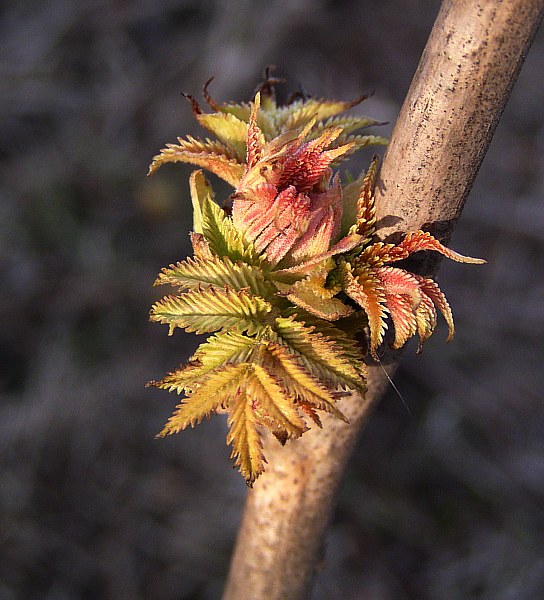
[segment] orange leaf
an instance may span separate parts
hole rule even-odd
[[[370,331],[370,349],[373,356],[377,358],[376,350],[382,342],[387,326],[385,319],[387,315],[386,302],[386,298],[381,279],[377,275],[373,269],[369,268],[358,268],[356,274],[351,272],[351,268],[346,263],[344,273],[344,289],[345,293],[358,303],[365,311],[367,315]]]
[[[420,230],[408,233],[402,242],[398,246],[411,254],[418,251],[427,250],[437,251],[448,258],[457,262],[476,264],[485,264],[486,260],[469,257],[462,255],[444,246],[436,239],[430,233]]]

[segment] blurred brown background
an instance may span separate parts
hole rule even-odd
[[[143,385],[180,364],[198,344],[195,336],[168,336],[165,327],[148,323],[148,308],[162,292],[151,286],[158,269],[187,255],[190,220],[187,166],[166,167],[151,179],[144,177],[152,156],[166,143],[187,132],[199,135],[181,91],[199,95],[202,84],[213,74],[212,94],[218,101],[249,99],[266,63],[312,95],[348,99],[375,89],[375,95],[357,110],[393,124],[440,4],[436,1],[244,1],[104,0],[92,2],[5,0],[0,17],[0,268],[3,291],[0,295],[0,600],[144,599],[211,600],[220,596],[245,494],[243,479],[230,467],[223,416],[168,440],[154,440],[178,398]],[[445,346],[444,324],[420,357],[410,346],[396,381],[412,414],[393,392],[385,398],[364,433],[349,468],[327,543],[325,565],[314,590],[313,600],[469,599],[526,600],[544,598],[544,211],[544,37],[541,31],[528,57],[452,242],[460,252],[489,259],[485,268],[444,263],[439,280],[454,309],[458,331],[455,341]]]

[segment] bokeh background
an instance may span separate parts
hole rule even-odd
[[[266,64],[275,64],[293,87],[314,95],[347,99],[375,89],[375,95],[355,110],[394,123],[439,6],[438,0],[377,2],[310,0],[295,1],[97,0],[92,2],[5,0],[0,17],[0,399],[0,600],[144,599],[212,600],[220,597],[246,491],[241,478],[230,466],[223,416],[167,440],[154,439],[178,398],[143,385],[184,361],[197,345],[196,338],[178,333],[169,339],[165,327],[148,323],[148,308],[163,290],[151,287],[158,269],[188,254],[190,166],[170,165],[151,178],[144,177],[150,160],[164,144],[185,133],[200,134],[181,91],[199,95],[203,82],[215,74],[211,90],[217,101],[250,99]],[[445,346],[444,325],[419,357],[409,347],[396,380],[410,413],[393,391],[384,399],[366,429],[351,461],[327,542],[326,559],[313,594],[313,600],[539,599],[544,597],[544,217],[544,36],[541,30],[526,61],[452,242],[456,250],[489,260],[485,267],[444,263],[438,280],[454,308],[458,331],[455,341]]]

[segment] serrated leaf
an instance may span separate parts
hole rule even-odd
[[[162,437],[179,432],[189,426],[193,426],[198,423],[212,412],[216,411],[221,405],[229,403],[230,399],[234,396],[248,367],[245,363],[236,365],[228,365],[209,374],[208,376],[194,392],[190,394],[186,400],[177,406],[177,409],[157,437]]]
[[[257,123],[260,105],[260,94],[257,92],[248,123],[247,132],[247,158],[246,156],[247,169],[251,169],[260,159],[265,141],[264,136]]]
[[[345,253],[353,249],[359,245],[364,238],[357,234],[346,236],[332,246],[330,250],[291,267],[275,271],[272,275],[281,277],[299,274],[309,274],[318,265],[329,258],[336,255]]]
[[[247,331],[251,335],[263,329],[268,315],[272,309],[271,305],[263,299],[252,295],[245,291],[234,291],[229,288],[221,289],[211,287],[207,289],[194,290],[178,296],[167,296],[153,305],[150,318],[154,321],[170,325],[170,335],[176,327],[184,328],[188,332],[209,333],[224,329],[229,329],[239,332]]]
[[[230,331],[226,332],[220,332],[209,337],[205,343],[201,344],[192,358],[199,361],[203,367],[210,368],[214,368],[226,363],[236,363],[248,361],[250,356],[253,351],[260,343],[258,339],[234,332]]]
[[[323,298],[317,295],[311,287],[303,288],[301,287],[288,294],[287,298],[294,304],[299,307],[320,318],[330,321],[334,321],[352,314],[353,309],[337,298]]]
[[[423,286],[422,289],[421,300],[417,308],[416,315],[417,327],[417,331],[420,339],[418,348],[418,352],[421,352],[423,345],[432,334],[437,324],[437,315],[433,300],[425,293],[425,289]]]
[[[237,186],[243,174],[244,167],[242,163],[238,161],[229,148],[218,142],[209,140],[203,142],[189,136],[187,140],[178,137],[179,144],[168,144],[153,159],[148,171],[148,175],[154,174],[163,164],[180,162],[192,164],[206,169],[221,178],[234,187]]]
[[[399,245],[389,244],[382,242],[376,242],[376,243],[366,246],[362,252],[351,262],[356,270],[360,267],[363,269],[380,267],[389,263],[405,259],[409,256],[409,252]]]
[[[387,138],[381,136],[369,135],[343,135],[338,138],[337,143],[342,144],[349,145],[349,150],[333,162],[331,166],[338,166],[343,161],[347,159],[358,150],[374,145],[388,145],[389,141]]]
[[[214,196],[213,189],[201,170],[196,170],[191,173],[190,178],[190,191],[193,209],[193,231],[198,234],[203,234],[203,208],[206,203],[213,202]]]
[[[276,376],[291,397],[296,398],[299,402],[330,413],[345,421],[345,417],[336,406],[336,401],[333,393],[315,378],[309,372],[300,362],[297,356],[290,352],[288,348],[278,343],[272,342],[262,347],[261,358],[270,372]]]
[[[313,406],[302,401],[300,401],[299,404],[300,408],[306,413],[319,428],[322,428],[322,423],[320,418],[316,410]]]
[[[485,264],[486,260],[469,257],[462,255],[444,246],[436,239],[430,233],[419,230],[414,232],[409,232],[398,246],[406,251],[410,254],[418,251],[427,250],[437,251],[448,258],[457,262],[476,264]]]
[[[287,298],[294,304],[302,308],[317,317],[331,321],[334,321],[347,316],[353,313],[353,309],[334,296],[342,288],[325,288],[328,271],[325,267],[325,269],[317,269],[316,272],[304,279],[296,282],[289,291]]]
[[[298,314],[298,320],[304,322],[306,326],[313,327],[314,332],[319,333],[329,339],[333,340],[336,345],[341,349],[343,355],[350,363],[357,372],[360,379],[366,379],[366,366],[364,360],[365,356],[360,344],[355,336],[362,331],[366,324],[366,314],[362,310],[352,314],[348,317],[334,323],[317,318],[309,314]]]
[[[289,105],[284,107],[279,107],[276,119],[278,129],[288,130],[298,128],[305,125],[315,116],[318,122],[346,111],[362,101],[366,97],[361,97],[349,102],[332,101],[321,99],[307,99],[296,101]]]
[[[352,226],[348,232],[352,234],[358,234],[364,237],[365,242],[370,239],[375,230],[375,186],[378,170],[378,158],[376,155],[373,159],[360,184],[355,205],[355,218]]]
[[[231,113],[225,112],[218,112],[216,113],[201,113],[195,116],[200,124],[217,137],[222,142],[234,151],[236,157],[240,163],[245,162],[246,156],[247,123],[241,120]]]
[[[235,263],[227,257],[212,256],[212,258],[204,260],[189,258],[167,268],[163,268],[154,285],[168,284],[186,289],[196,289],[201,285],[212,285],[216,287],[223,287],[227,286],[235,290],[249,289],[253,294],[266,298],[274,293],[274,286],[265,280],[262,269],[239,261]]]
[[[416,333],[417,329],[416,308],[414,307],[412,299],[408,296],[403,294],[386,295],[387,305],[394,327],[395,337],[392,346],[395,349],[399,349]]]
[[[230,102],[228,103],[222,104],[217,107],[218,111],[231,114],[241,121],[248,122],[252,107],[249,102],[236,103]]]
[[[309,327],[298,321],[293,317],[281,317],[276,319],[274,328],[279,337],[279,342],[287,346],[300,357],[304,366],[309,370],[311,374],[331,384],[360,389],[364,389],[365,383],[361,380],[360,373],[354,368],[349,359],[343,352],[342,348],[334,341],[319,333],[316,333],[313,327]]]
[[[230,413],[227,422],[229,429],[227,437],[227,443],[232,445],[231,458],[235,458],[235,465],[239,467],[241,473],[250,487],[255,480],[264,470],[265,459],[262,450],[262,445],[258,429],[258,421],[253,406],[252,398],[245,393],[245,381],[243,381],[237,392],[236,396],[230,401]]]
[[[306,423],[301,417],[295,405],[294,398],[289,396],[282,385],[261,365],[254,363],[248,376],[247,381],[247,391],[250,396],[254,398],[261,412],[276,423],[280,430],[284,430],[287,434],[289,438],[296,438],[301,436],[303,432],[307,430]]]
[[[251,245],[245,242],[241,233],[237,230],[232,221],[214,201],[211,187],[201,171],[194,171],[190,178],[191,194],[193,203],[195,232],[202,234],[207,242],[210,252],[219,257],[227,256],[234,261],[240,260],[253,264],[259,264],[259,257]]]
[[[438,285],[434,280],[416,275],[415,276],[420,283],[421,290],[438,308],[444,317],[447,323],[449,332],[447,341],[452,341],[455,331],[452,311],[448,302],[445,296],[438,286]]]
[[[334,116],[336,117],[331,117],[325,121],[318,123],[308,137],[311,139],[318,136],[324,129],[340,127],[344,136],[357,130],[375,126],[383,125],[384,123],[365,116]]]
[[[370,332],[370,346],[371,352],[375,358],[377,357],[376,350],[383,340],[384,335],[387,328],[386,320],[387,314],[385,293],[380,279],[372,268],[365,268],[361,266],[354,274],[349,263],[344,263],[344,282],[343,286],[345,293],[364,309],[367,315]]]
[[[270,140],[278,135],[273,116],[273,112],[266,96],[261,97],[261,108],[258,113],[257,120],[258,127],[262,132],[266,140]],[[248,123],[252,109],[251,103],[242,103],[238,104],[230,103],[218,107],[220,111],[232,114],[240,120]]]
[[[196,385],[212,370],[223,367],[228,364],[236,364],[248,361],[253,351],[261,343],[255,338],[233,332],[221,332],[209,337],[207,341],[199,346],[196,352],[191,358],[188,364],[168,374],[160,382],[152,381],[149,385],[180,394]]]

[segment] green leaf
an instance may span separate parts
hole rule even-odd
[[[204,234],[203,229],[203,213],[204,207],[207,203],[214,202],[214,194],[213,189],[201,170],[196,170],[191,173],[190,180],[190,190],[193,208],[193,231],[198,234]]]
[[[177,406],[177,409],[157,437],[163,437],[170,434],[177,433],[189,426],[193,426],[201,421],[204,417],[208,416],[222,405],[226,405],[236,393],[248,365],[244,364],[237,365],[227,365],[221,369],[214,372],[183,402]]]
[[[268,313],[272,310],[272,306],[262,298],[252,295],[245,291],[234,291],[229,288],[222,289],[211,287],[207,289],[194,290],[178,296],[166,296],[152,306],[150,318],[154,321],[170,325],[170,336],[176,327],[184,328],[187,332],[206,333],[214,332],[223,329],[230,329],[239,332],[247,331],[250,336],[263,329],[267,320]]]
[[[240,120],[246,123],[249,121],[249,117],[251,113],[252,108],[249,102],[236,103],[232,102],[229,102],[224,104],[219,105],[217,108],[220,112],[225,113],[231,114]]]
[[[154,285],[170,284],[184,289],[196,289],[201,285],[212,285],[218,287],[227,286],[235,290],[249,289],[253,294],[263,297],[270,297],[275,291],[274,286],[265,280],[262,270],[258,267],[247,264],[240,261],[235,263],[227,257],[214,256],[210,259],[203,260],[189,258],[167,268],[163,268]]]
[[[214,368],[228,362],[237,363],[247,361],[256,346],[260,344],[260,341],[254,337],[250,337],[246,335],[230,331],[228,332],[219,332],[208,338],[206,342],[200,345],[193,358],[197,360],[204,366],[208,368]]]
[[[360,372],[351,364],[349,357],[345,355],[340,344],[318,332],[312,327],[298,321],[293,317],[286,318],[280,317],[275,320],[275,330],[279,337],[279,342],[284,344],[301,357],[303,364],[312,375],[330,384],[359,389],[364,389],[366,383],[361,378]]]
[[[257,123],[267,140],[277,136],[279,132],[276,129],[272,112],[275,112],[275,104],[269,107],[269,100],[265,95],[261,99],[261,107],[258,113],[257,119]],[[252,106],[250,103],[227,103],[216,107],[220,112],[229,113],[245,123],[249,122]]]
[[[336,143],[339,145],[342,144],[352,144],[349,150],[332,163],[331,166],[336,166],[359,150],[373,145],[388,145],[390,141],[386,138],[381,136],[369,135],[340,135]]]
[[[262,261],[252,245],[245,242],[242,235],[234,226],[232,222],[215,203],[210,202],[205,205],[203,213],[203,232],[205,237],[209,243],[211,251],[219,257],[227,256],[235,261],[241,260],[250,264],[260,264]]]
[[[158,382],[152,381],[149,385],[180,394],[189,388],[191,389],[200,382],[211,371],[229,364],[236,364],[248,361],[251,354],[260,342],[254,338],[233,332],[220,332],[208,338],[206,342],[200,345],[188,364],[170,373]]]
[[[227,256],[235,261],[240,260],[252,264],[259,264],[260,260],[252,245],[245,243],[242,235],[234,226],[232,221],[214,201],[212,189],[201,171],[194,171],[191,176],[190,184],[194,215],[194,231],[203,235],[208,244],[210,251],[217,256],[222,257]]]
[[[255,480],[264,470],[265,459],[262,452],[262,445],[257,427],[259,423],[253,407],[253,398],[245,392],[245,382],[242,381],[235,396],[230,402],[230,413],[227,422],[229,429],[227,437],[227,443],[232,445],[231,458],[235,458],[235,465],[239,467],[241,473],[250,487]]]

